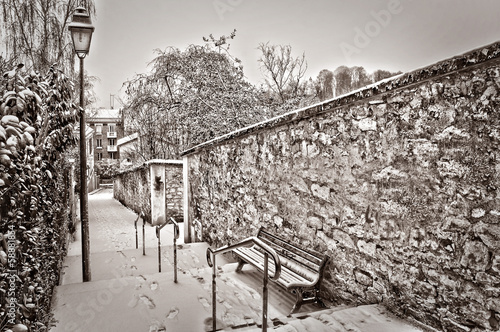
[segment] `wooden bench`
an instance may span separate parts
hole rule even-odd
[[[310,303],[316,303],[324,307],[325,306],[319,297],[319,293],[320,285],[325,267],[329,259],[328,255],[319,253],[308,249],[300,248],[270,233],[261,227],[256,237],[275,250],[279,257],[281,264],[281,273],[279,279],[274,282],[296,295],[296,301],[290,313],[291,314],[297,312],[303,304]],[[264,254],[259,247],[255,245],[251,247],[241,247],[233,250],[239,261],[236,272],[241,272],[243,265],[248,263],[254,266],[263,273],[264,269]],[[270,275],[274,274],[274,265],[271,259],[269,266]]]

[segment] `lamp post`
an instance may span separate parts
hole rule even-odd
[[[82,7],[76,8],[71,22],[68,27],[71,33],[74,49],[80,60],[80,211],[82,242],[82,264],[83,282],[91,281],[90,260],[90,250],[89,232],[88,209],[87,176],[86,139],[86,128],[84,105],[84,59],[89,52],[92,35],[94,28],[92,24],[91,19],[86,9]]]
[[[71,158],[67,161],[69,162],[71,166],[70,173],[70,181],[69,179],[70,185],[69,184],[70,192],[69,198],[70,202],[70,212],[71,218],[70,222],[73,227],[75,224],[75,215],[76,211],[75,206],[75,198],[74,185],[75,171],[75,167],[74,162],[75,164],[75,158]]]

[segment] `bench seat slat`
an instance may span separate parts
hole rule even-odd
[[[278,252],[282,266],[294,271],[294,273],[299,275],[308,280],[311,281],[315,280],[319,272],[319,268],[315,270],[312,269],[308,266],[301,264],[297,263],[297,261],[289,259],[288,257],[284,257]],[[240,248],[236,250],[244,249],[248,250],[250,249],[254,252],[254,255],[260,256],[259,260],[263,263],[263,253],[256,248],[252,247],[253,248]],[[273,263],[269,265],[273,268],[274,269]]]
[[[265,238],[261,238],[261,240],[272,248],[277,251],[278,255],[281,257],[285,257],[289,260],[304,266],[310,270],[317,273],[321,267],[321,260],[314,256],[304,256],[305,251],[304,253],[299,250],[295,250],[293,251],[280,245]]]
[[[238,255],[244,259],[250,261],[248,262],[255,266],[261,271],[265,270],[264,269],[264,255],[259,251],[252,247],[250,248],[239,248],[234,250]],[[286,287],[291,284],[294,283],[310,284],[312,281],[298,274],[284,265],[282,265],[281,275],[278,281]],[[271,258],[268,267],[270,274],[274,274],[275,268]]]

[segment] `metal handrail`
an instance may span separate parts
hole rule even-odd
[[[163,224],[159,226],[156,226],[156,236],[158,239],[158,262],[159,272],[161,272],[161,247],[160,232],[162,228],[168,224],[172,223],[174,226],[173,248],[174,250],[174,282],[177,283],[177,248],[176,241],[179,237],[180,232],[178,223],[172,218],[169,219],[171,220],[168,220]]]
[[[140,218],[144,219],[143,220],[142,230],[143,240],[143,255],[145,255],[145,222],[146,224],[145,216],[144,212],[141,211],[137,218],[134,222],[136,239],[136,249],[138,249],[138,236],[137,223]]]
[[[212,325],[213,331],[216,331],[216,255],[228,252],[235,249],[252,245],[256,245],[263,249],[264,253],[264,266],[263,289],[263,302],[262,325],[262,331],[267,331],[267,320],[268,298],[268,278],[274,281],[280,278],[281,270],[281,264],[280,259],[274,249],[256,237],[250,237],[236,244],[224,246],[215,250],[207,247],[206,255],[208,264],[212,269]],[[270,254],[273,259],[275,268],[273,276],[268,276],[268,258]]]
[[[145,222],[144,219],[144,215],[142,211],[140,212],[142,213],[138,214],[137,218],[134,222],[135,230],[136,246],[136,249],[138,249],[138,235],[137,224],[139,219],[142,218],[143,218],[143,223]]]
[[[174,240],[177,240],[180,236],[180,232],[179,225],[171,216],[170,220],[174,226]]]
[[[171,217],[170,219],[174,226],[174,236],[173,240],[174,252],[174,282],[177,283],[177,249],[176,240],[179,238],[180,234],[179,226],[177,222]]]

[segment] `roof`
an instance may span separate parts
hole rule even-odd
[[[159,164],[166,164],[179,165],[183,165],[183,161],[181,160],[171,160],[157,159],[153,159],[145,162],[146,165]]]
[[[92,123],[101,122],[110,122],[114,121],[117,122],[121,122],[122,117],[121,116],[121,110],[119,109],[97,109],[89,112],[88,113],[87,121]]]
[[[134,133],[132,134],[122,138],[119,138],[117,142],[117,146],[123,145],[128,143],[138,138],[139,137],[139,133]]]

